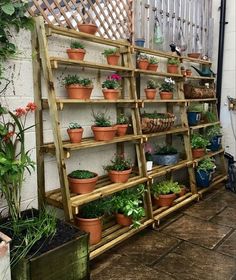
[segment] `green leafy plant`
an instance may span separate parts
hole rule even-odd
[[[153,157],[151,153],[147,151],[146,153],[145,151],[145,157],[146,161],[153,161]]]
[[[78,129],[82,128],[81,125],[76,122],[72,122],[70,123],[69,124],[68,129]]]
[[[214,112],[210,111],[206,111],[205,113],[204,111],[204,119],[208,122],[216,122],[217,120],[217,116]]]
[[[206,128],[205,133],[206,138],[210,141],[213,137],[217,136],[221,136],[222,134],[221,130],[221,126],[219,125],[213,125],[215,126],[208,127]]]
[[[129,123],[129,119],[128,116],[127,116],[124,114],[119,114],[117,117],[117,124],[128,124]]]
[[[128,170],[132,167],[132,163],[130,159],[127,158],[126,159],[124,154],[115,154],[114,158],[110,161],[112,163],[103,167],[106,171],[112,170],[121,171]]]
[[[70,45],[71,48],[74,49],[84,49],[85,48],[83,44],[81,42],[77,41],[72,41]]]
[[[116,212],[123,214],[126,216],[131,218],[133,223],[131,227],[137,228],[141,225],[140,220],[145,216],[145,212],[143,207],[142,204],[142,198],[145,191],[145,186],[142,184],[130,189],[123,190],[115,194],[111,200],[111,206],[113,211]]]
[[[152,185],[151,190],[152,194],[155,196],[169,194],[175,193],[179,193],[181,190],[180,186],[179,186],[178,182],[175,182],[171,180],[166,180]]]
[[[177,58],[173,58],[175,57],[171,58],[168,58],[167,64],[174,65],[180,65],[180,60]]]
[[[188,106],[187,110],[189,111],[187,112],[198,112],[200,113],[204,111],[204,104],[195,102],[193,103],[192,103]]]
[[[117,48],[108,48],[107,50],[106,48],[102,54],[106,57],[110,55],[116,54],[119,53],[119,52]]]
[[[210,143],[207,138],[206,140],[202,135],[195,133],[197,134],[192,134],[191,137],[191,146],[193,149],[206,148]]]
[[[76,84],[81,85],[79,86],[90,87],[92,86],[92,80],[88,78],[83,78],[76,75],[70,75],[66,76],[63,80],[63,84],[67,86],[69,85]]]
[[[152,64],[158,64],[159,63],[158,59],[154,56],[150,56],[148,59],[149,63]]]
[[[151,79],[147,81],[147,89],[155,89],[159,87],[160,85],[158,82]]]
[[[164,146],[162,147],[157,149],[157,152],[156,150],[155,154],[160,155],[171,155],[176,154],[178,153],[177,149],[173,148],[175,147],[169,146]]]
[[[168,113],[167,114],[165,113],[159,113],[155,111],[153,113],[149,113],[144,111],[141,116],[142,116],[142,118],[157,119],[166,119],[170,117]]]
[[[137,58],[138,62],[140,60],[144,60],[148,61],[149,60],[147,55],[145,54],[139,54]]]
[[[104,198],[93,201],[81,206],[79,209],[79,217],[87,219],[90,219],[102,217],[104,214],[109,212],[111,207],[110,203],[109,198]]]
[[[106,77],[108,78],[102,83],[102,88],[109,89],[118,89],[120,88],[120,84],[121,76],[117,74],[113,74]]]
[[[173,92],[175,87],[175,81],[174,81],[170,78],[165,78],[163,82],[162,82],[160,87],[160,91],[171,92]]]
[[[110,117],[106,115],[106,112],[101,112],[95,113],[93,110],[92,114],[94,119],[95,126],[98,127],[108,127],[112,126],[110,119]]]
[[[75,170],[73,171],[69,174],[67,175],[71,178],[80,179],[86,179],[93,178],[97,175],[95,173],[87,170]]]
[[[214,160],[208,157],[206,158],[205,158],[199,162],[197,168],[197,172],[204,171],[206,172],[213,171],[213,170],[215,167],[215,165]]]

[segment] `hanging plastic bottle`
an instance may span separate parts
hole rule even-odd
[[[202,45],[200,41],[200,38],[197,32],[196,37],[196,52],[198,53],[202,53]]]
[[[154,41],[157,45],[161,45],[164,41],[164,38],[162,33],[160,24],[157,16],[155,17],[154,32]]]

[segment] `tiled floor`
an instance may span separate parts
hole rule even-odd
[[[209,195],[202,201],[182,211],[174,216],[169,218],[158,230],[147,229],[134,236],[91,262],[91,280],[160,280],[170,280],[174,279],[181,280],[236,280],[236,195],[223,189]]]

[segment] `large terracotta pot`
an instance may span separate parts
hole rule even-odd
[[[143,70],[147,70],[149,64],[148,60],[138,60],[137,62],[138,68]]]
[[[73,84],[66,86],[67,93],[69,98],[74,99],[90,99],[91,94],[93,87],[83,87],[77,84]]]
[[[69,136],[71,144],[72,143],[80,143],[82,139],[83,129],[84,128],[79,128],[75,129],[67,129],[67,132]]]
[[[120,92],[118,89],[104,89],[103,90],[102,89],[103,93],[105,99],[113,100],[117,100],[119,96]]]
[[[118,54],[113,54],[109,55],[105,58],[107,58],[107,63],[110,65],[117,65],[118,64],[120,55]]]
[[[124,136],[126,133],[128,128],[128,124],[118,124],[116,125],[117,127],[117,132],[116,132],[118,136]]]
[[[192,149],[192,156],[194,159],[197,158],[203,157],[205,154],[205,149],[204,148],[200,148],[198,149]]]
[[[146,99],[155,99],[157,91],[156,89],[145,89]]]
[[[86,179],[80,179],[72,178],[68,176],[69,186],[72,193],[81,194],[89,193],[93,191],[95,187],[96,183],[98,179],[98,174],[94,173],[95,177]]]
[[[132,223],[132,219],[129,217],[125,216],[125,215],[120,213],[116,213],[116,220],[117,224],[118,224],[122,226],[130,226]]]
[[[69,58],[75,60],[84,60],[84,58],[86,51],[83,49],[77,49],[73,48],[71,49],[67,49],[67,53]]]
[[[158,64],[150,64],[150,62],[147,68],[147,70],[154,71],[154,72],[157,71],[158,67]]]
[[[116,126],[106,127],[100,127],[92,126],[91,128],[93,132],[95,140],[98,141],[105,141],[112,140],[115,136],[117,129],[117,127]]]
[[[94,35],[97,32],[98,28],[95,24],[88,24],[82,23],[84,24],[78,24],[79,31],[82,32]]]
[[[75,220],[76,224],[81,230],[86,232],[90,234],[89,239],[89,244],[92,245],[96,244],[100,242],[102,238],[102,219],[100,216],[99,218],[87,219],[81,218],[77,216],[75,216]]]
[[[167,67],[167,71],[168,73],[177,74],[179,73],[179,66],[177,65],[168,64]]]
[[[154,203],[160,207],[171,206],[176,197],[176,194],[167,194],[165,195],[158,195],[158,197],[154,197]]]
[[[160,92],[160,98],[163,100],[169,100],[173,99],[173,92],[169,92],[164,91]]]
[[[122,171],[109,170],[108,174],[111,181],[115,183],[124,183],[128,181],[130,174],[132,170],[133,169],[131,169]]]

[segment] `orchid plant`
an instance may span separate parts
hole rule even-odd
[[[102,84],[102,88],[107,89],[118,89],[120,88],[120,84],[121,76],[117,74],[112,74],[111,76],[110,74]]]

